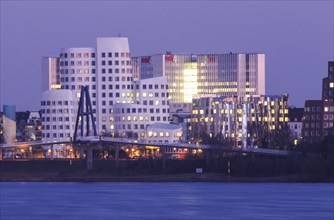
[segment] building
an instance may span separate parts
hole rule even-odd
[[[134,89],[133,92],[134,96],[133,103],[116,103],[114,106],[114,114],[109,117],[111,125],[110,130],[112,136],[115,134],[122,137],[127,137],[139,139],[146,139],[147,137],[146,132],[147,126],[153,123],[162,123],[169,124],[168,88],[166,77],[157,77],[148,79],[135,81],[133,85]]]
[[[3,122],[3,134],[5,142],[6,143],[12,143],[16,142],[16,106],[14,105],[4,105],[3,108],[3,114],[2,118]]]
[[[289,115],[288,113],[289,120],[288,124],[291,131],[291,134],[295,145],[296,145],[300,142],[302,135],[302,121],[304,112],[304,108],[289,107]]]
[[[265,95],[265,55],[260,53],[248,54],[228,53],[230,54],[176,54],[166,53],[149,56],[133,57],[132,60],[134,74],[134,78],[143,79],[159,76],[166,76],[168,81],[170,108],[172,113],[182,111],[191,113],[192,96],[196,95],[207,94],[213,94],[221,96],[237,96],[248,97],[252,95]]]
[[[323,79],[322,91],[322,100],[327,101],[333,102],[334,100],[334,61],[329,61],[328,64],[328,75],[327,77]]]
[[[130,104],[134,103],[133,85],[132,84],[133,80],[129,46],[127,38],[97,38],[97,63],[98,61],[97,69],[98,87],[97,91],[98,101],[98,130],[104,132],[111,130],[110,132],[114,134],[114,129],[110,129],[114,126],[114,121],[108,120],[113,114],[115,104]]]
[[[16,118],[16,141],[20,142],[25,141],[26,141],[26,128],[29,116],[29,111],[25,111],[27,112],[16,112],[15,116]]]
[[[162,123],[153,123],[153,124],[147,126],[147,134],[146,132],[147,137],[146,139],[148,143],[173,143],[180,142],[182,135],[182,130],[181,126],[177,125]]]
[[[59,118],[61,115],[48,115],[58,109],[49,109],[47,103],[58,102],[62,103],[66,101],[74,103],[68,108],[76,107],[80,97],[80,90],[82,86],[88,86],[91,98],[93,112],[99,134],[114,137],[128,137],[142,139],[146,137],[146,129],[148,125],[156,122],[163,123],[169,123],[169,97],[167,80],[165,76],[158,76],[148,79],[134,80],[133,76],[128,39],[123,37],[102,37],[96,39],[96,48],[62,48],[59,59],[60,87],[63,91],[58,94],[62,100],[57,99],[57,92],[51,92],[43,93],[42,108],[43,120],[43,128],[48,130],[42,136],[47,139],[72,137],[67,133],[74,132],[70,129],[66,129],[59,133],[51,131],[60,127],[64,127],[64,124],[53,124],[49,121],[53,117]],[[75,125],[75,120],[71,120],[65,125],[71,128]],[[52,73],[42,73],[48,75],[52,75]],[[64,91],[69,91],[73,92],[71,94]],[[44,83],[49,82],[45,79]],[[50,72],[55,69],[49,69]],[[52,108],[56,108],[57,104]]]
[[[25,140],[28,141],[37,141],[42,139],[42,123],[41,119],[40,112],[36,111],[31,111],[30,113],[29,111],[29,116],[27,120],[27,124],[25,128]]]
[[[61,88],[60,81],[59,58],[57,57],[42,57],[42,83],[41,88],[42,92],[48,90],[55,89],[59,89]]]
[[[322,100],[306,100],[305,102],[303,122],[302,131],[302,137],[303,141],[308,142],[317,142],[322,140],[325,136],[330,135],[334,135],[334,103],[333,99],[334,95],[334,61],[328,61],[328,76],[322,80]]]
[[[42,136],[43,140],[50,141],[69,141],[73,138],[75,122],[76,118],[77,106],[77,101],[75,93],[70,90],[47,90],[42,93],[41,109],[42,115]]]
[[[191,139],[193,142],[212,143],[220,143],[228,147],[241,147],[245,148],[252,147],[286,148],[289,142],[281,143],[283,135],[286,140],[289,133],[287,125],[288,119],[288,95],[284,95],[271,96],[265,95],[261,96],[239,97],[229,97],[210,95],[200,96],[193,98],[193,106],[191,124]]]
[[[0,143],[4,143],[5,139],[4,141],[4,135],[3,120],[3,112],[0,112]]]

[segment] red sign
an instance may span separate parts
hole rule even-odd
[[[151,57],[142,57],[141,60],[142,63],[150,63],[151,59]]]
[[[173,63],[174,59],[174,55],[165,55],[165,60],[168,61],[172,61]]]

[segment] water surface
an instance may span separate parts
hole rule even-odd
[[[43,219],[149,219],[268,219],[288,219],[295,220],[334,219],[333,184],[272,183],[58,183],[9,183],[1,182],[0,187],[0,220],[32,219],[36,220]]]

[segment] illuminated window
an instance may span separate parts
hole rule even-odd
[[[330,88],[334,88],[334,82],[331,82],[329,85]]]

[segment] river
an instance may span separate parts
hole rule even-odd
[[[29,219],[35,220],[72,219],[178,219],[250,219],[258,220],[262,219],[321,220],[319,219],[330,220],[334,219],[333,184],[329,183],[163,183],[80,183],[76,182],[70,183],[55,182],[49,183],[43,182],[37,183],[15,182],[11,183],[0,182],[0,220]]]

